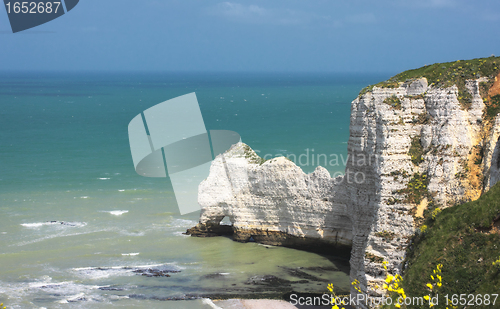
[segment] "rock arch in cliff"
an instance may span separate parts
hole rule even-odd
[[[240,143],[235,145],[225,154],[217,157],[212,164],[209,176],[199,186],[199,202],[202,208],[198,226],[188,232],[195,235],[201,231],[213,232],[224,226],[219,224],[224,217],[230,218],[234,240],[245,242],[252,239],[263,244],[278,245],[314,251],[329,250],[343,252],[351,252],[353,220],[345,205],[339,202],[338,189],[342,177],[332,178],[326,169],[319,167],[311,174],[305,174],[300,167],[283,157],[273,159],[262,163],[252,149],[244,144]]]

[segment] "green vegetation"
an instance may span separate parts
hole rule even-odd
[[[439,208],[437,208],[432,211],[431,219],[434,220],[435,220],[437,216],[441,213],[442,210]]]
[[[383,101],[383,102],[391,106],[396,109],[401,109],[401,102],[399,98],[395,95],[392,96],[387,98]]]
[[[469,108],[472,100],[470,93],[466,90],[465,81],[469,79],[476,79],[480,77],[488,77],[492,79],[498,74],[500,65],[500,57],[490,57],[488,58],[481,58],[469,60],[443,63],[437,63],[432,65],[428,65],[420,68],[406,71],[392,77],[388,80],[365,88],[360,92],[360,95],[372,90],[375,86],[379,87],[394,88],[398,87],[400,82],[404,82],[423,77],[427,78],[429,84],[437,87],[444,88],[454,85],[458,86],[458,99],[464,108]]]
[[[411,145],[408,154],[410,155],[412,163],[418,166],[423,160],[423,156],[424,150],[422,145],[421,144],[420,140],[420,136],[414,136],[411,141]]]
[[[479,165],[481,164],[484,158],[484,150],[483,146],[479,145],[475,145],[472,150],[472,153],[475,159],[474,160],[474,164]]]
[[[497,268],[498,271],[500,271],[500,256],[497,260],[492,263],[493,266]]]
[[[489,102],[486,103],[486,118],[491,119],[495,117],[499,112],[500,114],[500,94],[499,94],[492,96]]]
[[[479,87],[480,94],[482,98],[487,98],[488,96],[489,89],[490,89],[494,82],[494,79],[491,79],[487,82],[481,82],[479,83],[480,89]]]
[[[421,113],[420,115],[419,113],[417,117],[414,116],[412,120],[412,123],[417,124],[427,124],[431,122],[432,121],[432,117],[430,114],[426,113]]]
[[[262,165],[263,163],[267,161],[256,154],[248,145],[244,144],[243,145],[243,151],[244,149],[245,158],[249,160],[249,162],[256,164]]]
[[[498,228],[500,224],[500,183],[498,183],[476,201],[471,202],[445,209],[441,212],[432,213],[425,222],[426,231],[415,236],[407,254],[408,265],[404,275],[404,289],[409,296],[426,296],[429,292],[425,287],[429,280],[429,276],[422,276],[422,274],[432,274],[435,265],[439,263],[445,265],[442,269],[443,283],[439,293],[441,298],[448,294],[487,294],[498,293],[500,286],[500,260],[500,236]],[[474,308],[484,308],[479,305]]]
[[[386,202],[387,205],[394,205],[402,201],[400,201],[400,200],[393,197],[390,197]]]
[[[366,252],[365,255],[366,258],[372,262],[377,263],[381,263],[385,260],[382,257]]]
[[[459,172],[455,174],[455,177],[459,179],[465,179],[470,176],[470,169],[468,165],[468,160],[466,159],[462,159],[460,162],[460,163],[462,167],[462,171]]]
[[[409,203],[418,204],[425,198],[428,197],[429,193],[427,189],[428,183],[428,178],[426,174],[415,173],[411,179],[408,183],[406,188],[397,191],[397,193],[406,194],[406,198],[405,202]]]
[[[392,232],[391,232],[384,230],[385,231],[375,233],[376,236],[387,239],[387,240],[391,240],[395,238],[395,234]]]
[[[404,170],[396,170],[398,171],[393,171],[388,175],[393,176],[396,181],[398,178],[398,176],[402,176],[402,178],[408,178],[410,175]]]

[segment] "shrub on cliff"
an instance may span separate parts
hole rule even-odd
[[[431,273],[436,263],[444,264],[443,277],[447,278],[440,291],[441,296],[456,294],[498,294],[500,287],[500,269],[496,264],[500,257],[500,183],[498,183],[478,200],[445,209],[433,218],[428,218],[425,224],[428,226],[424,235],[418,236],[408,253],[407,258],[408,265],[404,275],[404,289],[410,295],[424,295],[428,293],[423,288],[426,284],[427,277],[421,275]]]
[[[495,95],[491,97],[491,99],[486,102],[486,117],[492,119],[490,118],[494,118],[499,112],[500,114],[500,93],[499,95]]]
[[[420,136],[414,136],[411,141],[411,145],[409,150],[408,155],[410,155],[412,163],[418,166],[423,160],[423,158],[424,150],[420,140]]]
[[[401,102],[399,98],[397,96],[393,95],[393,96],[386,98],[383,102],[391,106],[396,109],[401,109]]]

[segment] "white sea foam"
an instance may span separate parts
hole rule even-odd
[[[168,269],[173,271],[177,271],[183,269],[183,268],[173,264],[151,264],[147,265],[141,265],[121,266],[99,267],[89,267],[73,268],[72,270],[82,277],[90,279],[100,279],[112,277],[127,276],[131,276],[138,275],[133,271],[140,270],[146,270],[152,268]]]
[[[197,222],[193,220],[181,219],[176,219],[174,220],[173,220],[170,226],[170,227],[177,228],[190,228],[195,225],[197,224]]]
[[[47,222],[27,223],[23,223],[20,225],[29,228],[35,228],[33,229],[39,228],[43,226],[53,226],[74,227],[83,227],[87,225],[87,223],[85,222],[74,222],[54,221],[45,221]]]
[[[80,233],[75,233],[67,234],[59,233],[52,235],[47,236],[35,239],[29,241],[25,241],[15,244],[9,246],[23,246],[39,242],[46,240],[55,238],[60,237],[68,237],[82,235],[88,234],[93,232],[82,232]]]
[[[115,210],[111,211],[101,211],[104,212],[109,213],[109,214],[117,216],[121,216],[122,215],[129,212],[128,210]]]
[[[43,276],[31,282],[15,282],[17,283],[0,282],[0,293],[3,294],[9,295],[8,303],[14,308],[25,308],[24,301],[28,298],[40,296],[40,291],[56,297],[55,303],[65,303],[87,301],[96,301],[101,302],[106,300],[99,294],[94,291],[100,288],[100,286],[76,283],[72,281],[54,282],[50,276]],[[39,307],[40,309],[46,307]]]
[[[135,231],[119,230],[119,232],[121,235],[137,237],[146,235],[146,231]]]
[[[101,180],[108,180],[112,178],[106,178],[102,177],[104,178],[98,178]]]
[[[141,253],[136,252],[138,253],[123,253],[120,255],[125,256],[136,256],[140,254]]]
[[[64,304],[72,302],[86,301],[87,300],[85,296],[87,295],[84,293],[78,293],[78,294],[70,296],[69,296],[65,299],[58,301],[58,303]]]
[[[59,287],[64,285],[68,285],[74,282],[69,281],[65,282],[52,282],[52,278],[48,277],[50,278],[46,278],[44,281],[38,282],[31,282],[28,284],[29,288],[37,288],[50,289],[59,288]]]
[[[176,231],[178,232],[174,232],[173,235],[183,237],[190,237],[190,235],[183,234],[186,232],[180,231]]]
[[[72,268],[73,271],[79,271],[98,270],[124,270],[131,271],[135,269],[145,268],[149,268],[163,266],[168,265],[170,264],[147,264],[145,265],[130,265],[132,266],[124,265],[118,266],[98,267],[86,267]]]

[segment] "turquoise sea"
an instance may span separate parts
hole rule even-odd
[[[20,73],[0,73],[0,301],[10,308],[211,308],[203,298],[221,296],[275,297],[287,291],[325,293],[327,283],[332,282],[340,291],[349,288],[348,264],[345,260],[292,249],[263,246],[255,243],[242,244],[223,237],[197,239],[181,233],[197,223],[198,213],[180,216],[168,179],[141,177],[135,173],[129,148],[127,127],[130,120],[145,109],[169,99],[196,91],[207,129],[233,130],[239,133],[243,141],[263,155],[304,155],[301,166],[308,173],[318,165],[317,154],[346,156],[351,102],[364,86],[387,79],[388,75],[336,74],[176,73]],[[343,165],[326,164],[331,174],[343,171]]]

